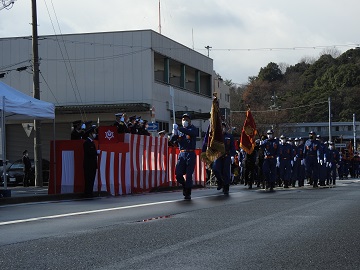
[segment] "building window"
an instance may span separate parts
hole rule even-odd
[[[159,130],[158,131],[166,130],[165,131],[165,132],[169,132],[169,124],[168,122],[164,122],[158,121],[159,126]]]

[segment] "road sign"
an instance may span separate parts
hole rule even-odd
[[[148,129],[146,129],[150,132],[153,132],[158,131],[159,125],[159,124],[155,122],[150,122],[152,123],[148,123]]]
[[[335,146],[337,148],[346,148],[347,144],[346,146],[346,143],[336,143]]]

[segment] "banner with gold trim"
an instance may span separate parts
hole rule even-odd
[[[246,114],[246,118],[243,126],[240,141],[240,146],[247,154],[251,154],[253,152],[255,145],[255,137],[257,133],[257,131],[255,121],[251,113],[250,109],[248,109]]]

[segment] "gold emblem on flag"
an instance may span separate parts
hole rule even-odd
[[[245,126],[244,129],[246,135],[249,136],[253,136],[254,134],[254,128],[253,128],[249,125],[247,126]]]

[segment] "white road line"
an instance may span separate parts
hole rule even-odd
[[[66,217],[77,216],[89,214],[106,212],[113,211],[128,209],[143,207],[171,203],[182,201],[184,201],[183,199],[179,199],[177,200],[173,200],[157,202],[141,204],[125,206],[110,208],[103,209],[93,210],[78,212],[63,214],[47,216],[39,217],[24,219],[8,221],[0,222],[0,226],[10,225],[43,220],[47,220]],[[200,198],[204,198],[208,197],[219,196],[217,193],[216,195],[212,195],[197,197]],[[195,199],[197,198],[192,198]]]

